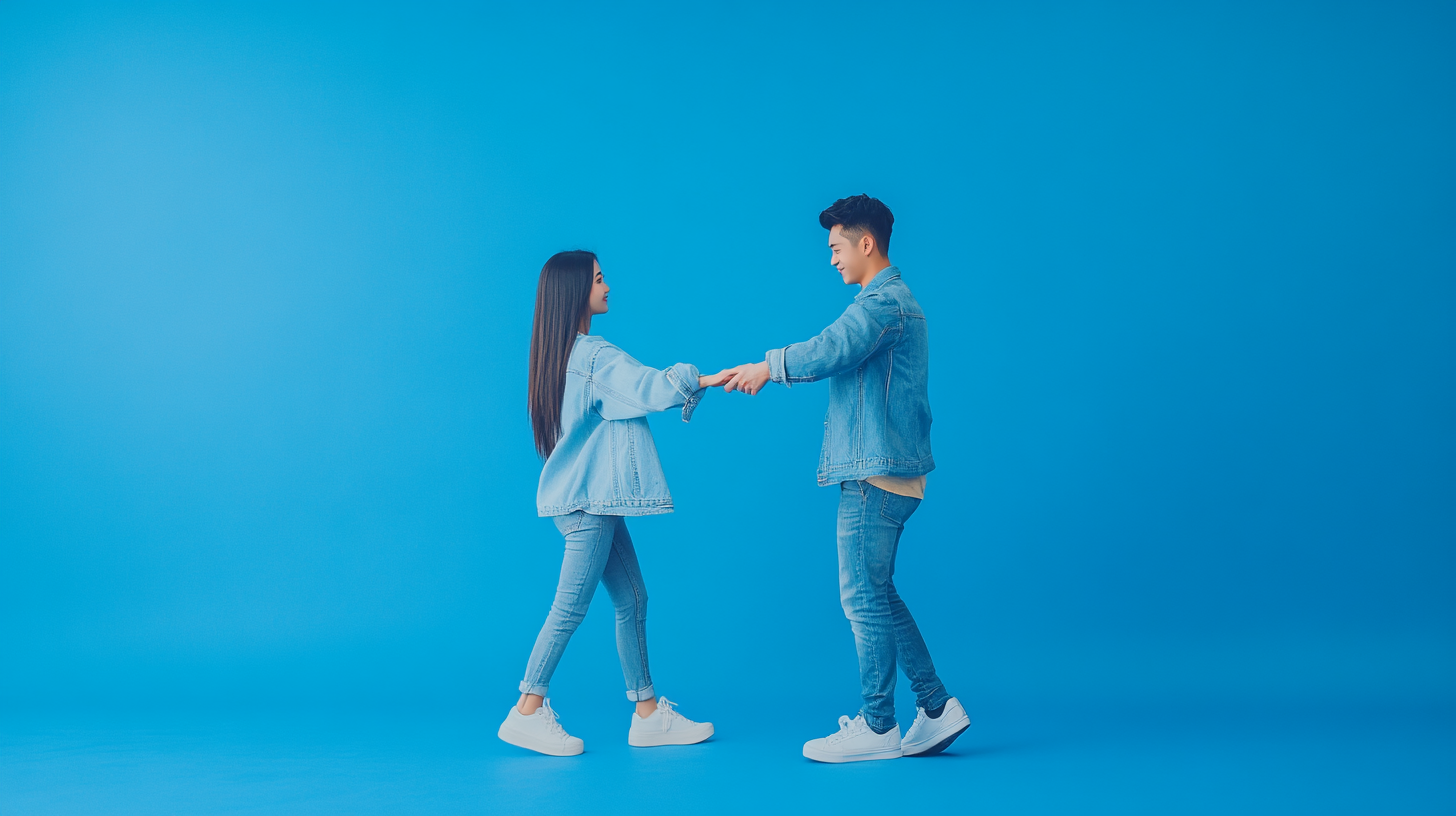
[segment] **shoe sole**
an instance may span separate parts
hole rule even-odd
[[[629,732],[629,745],[633,747],[655,747],[673,745],[689,745],[701,743],[711,737],[714,733],[714,729],[711,723],[704,723],[692,729],[679,732],[673,732],[653,734],[634,734]]]
[[[920,749],[918,745],[902,749],[904,756],[911,757],[931,756],[940,753],[948,747],[963,733],[969,728],[970,722],[969,717],[963,716],[954,731],[943,737],[926,748]]]
[[[834,764],[864,761],[882,760],[898,758],[902,757],[902,750],[898,748],[869,753],[853,754],[841,754],[819,751],[806,746],[803,751],[803,755],[807,758],[817,762]]]
[[[575,756],[581,754],[585,748],[572,751],[560,748],[545,747],[541,745],[528,735],[507,728],[503,725],[498,731],[498,737],[503,741],[509,744],[544,755],[562,757]]]

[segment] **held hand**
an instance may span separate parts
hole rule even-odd
[[[715,374],[698,376],[699,388],[708,388],[721,386],[728,382],[734,375],[736,371],[732,369],[725,369]]]
[[[726,392],[730,392],[736,389],[748,395],[755,395],[760,391],[770,378],[770,373],[767,361],[751,364],[745,364],[729,370],[735,373],[733,377],[724,387]]]

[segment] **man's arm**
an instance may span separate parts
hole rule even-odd
[[[725,387],[725,391],[741,390],[751,395],[756,393],[770,380],[790,386],[794,383],[816,381],[856,368],[888,343],[893,343],[899,332],[898,316],[880,315],[871,307],[878,304],[878,299],[872,296],[851,303],[837,320],[812,339],[768,352],[765,361],[736,367],[734,377]]]

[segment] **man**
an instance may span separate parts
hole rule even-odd
[[[942,751],[970,725],[962,705],[947,693],[935,671],[925,641],[892,583],[896,555],[903,527],[923,499],[927,473],[934,468],[929,436],[931,415],[928,398],[928,338],[925,316],[887,254],[894,217],[883,203],[864,194],[841,199],[820,214],[820,224],[828,230],[831,261],[846,283],[861,286],[845,313],[815,338],[767,352],[765,361],[736,367],[724,390],[756,394],[771,380],[784,386],[830,379],[830,400],[818,473],[820,486],[838,484],[840,491],[837,538],[842,606],[855,636],[864,705],[855,718],[841,717],[839,732],[804,744],[804,756],[821,762],[844,762],[930,755]],[[893,705],[897,659],[917,697],[918,716],[902,741]]]

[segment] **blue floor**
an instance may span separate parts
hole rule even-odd
[[[716,715],[719,735],[705,745],[685,748],[631,749],[625,744],[625,711],[596,717],[563,711],[564,723],[587,742],[587,754],[570,760],[535,756],[496,741],[494,711],[378,712],[7,713],[0,728],[0,814],[549,814],[912,812],[973,812],[993,814],[1295,814],[1456,814],[1456,711],[1446,707],[1042,706],[972,705],[973,727],[948,752],[937,757],[835,766],[813,764],[799,756],[799,744],[815,730],[792,716],[764,723],[742,709]]]

